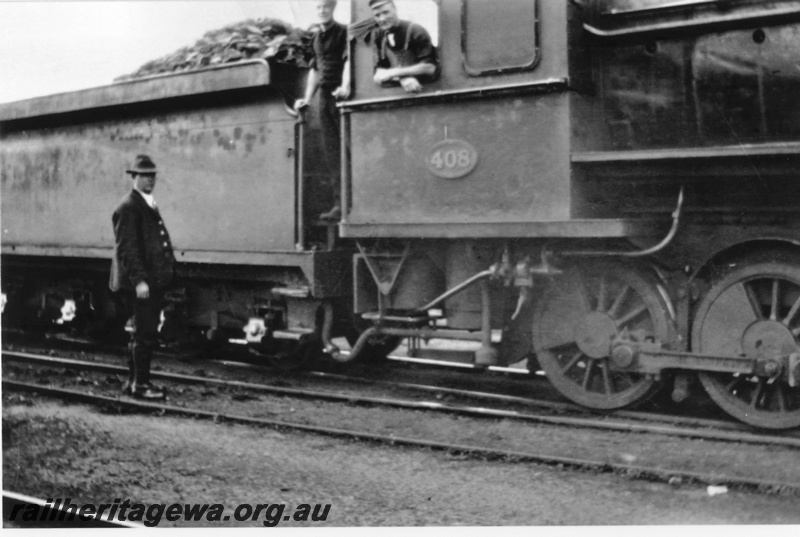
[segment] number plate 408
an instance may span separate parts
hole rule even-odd
[[[476,150],[468,143],[464,141],[455,139],[450,139],[439,142],[428,151],[426,159],[426,164],[430,172],[438,177],[451,179],[463,177],[473,171],[477,165],[478,161],[478,155]]]

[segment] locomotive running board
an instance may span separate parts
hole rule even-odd
[[[541,238],[616,238],[636,236],[650,236],[659,235],[664,226],[643,219],[574,219],[565,221],[543,222],[489,222],[485,223],[441,222],[433,224],[413,223],[392,224],[388,223],[340,223],[340,230],[342,238],[372,238],[376,237],[415,238],[444,238],[448,239],[465,238],[499,238],[518,237]]]

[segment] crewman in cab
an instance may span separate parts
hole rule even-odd
[[[427,30],[418,24],[399,18],[394,0],[369,0],[369,6],[377,26],[370,37],[374,60],[374,81],[378,84],[400,84],[407,93],[417,93],[423,90],[422,84],[436,79],[439,73],[439,65],[436,49]]]

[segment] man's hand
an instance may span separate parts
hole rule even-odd
[[[135,289],[136,293],[136,297],[139,299],[145,299],[149,298],[149,287],[146,282],[142,281],[137,284]]]
[[[309,106],[309,104],[308,100],[304,99],[299,99],[295,101],[294,109],[299,112],[300,110]]]
[[[418,80],[414,77],[405,77],[400,79],[400,83],[404,90],[409,93],[418,93],[422,91],[422,86]]]
[[[389,81],[396,77],[396,75],[393,69],[378,68],[375,72],[374,77],[374,83],[381,84]]]
[[[347,84],[343,84],[332,92],[332,96],[338,100],[345,100],[349,98],[351,93],[351,88]]]

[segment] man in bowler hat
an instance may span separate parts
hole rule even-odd
[[[158,328],[165,291],[173,278],[175,259],[170,238],[152,195],[155,186],[158,169],[150,157],[142,154],[136,156],[133,165],[126,170],[132,180],[132,190],[124,197],[112,216],[115,239],[115,249],[112,263],[109,287],[113,291],[119,293],[129,313],[133,318],[134,330],[132,335],[129,379],[123,387],[123,393],[142,399],[164,399],[165,392],[150,383],[150,366],[153,352],[158,343]]]

